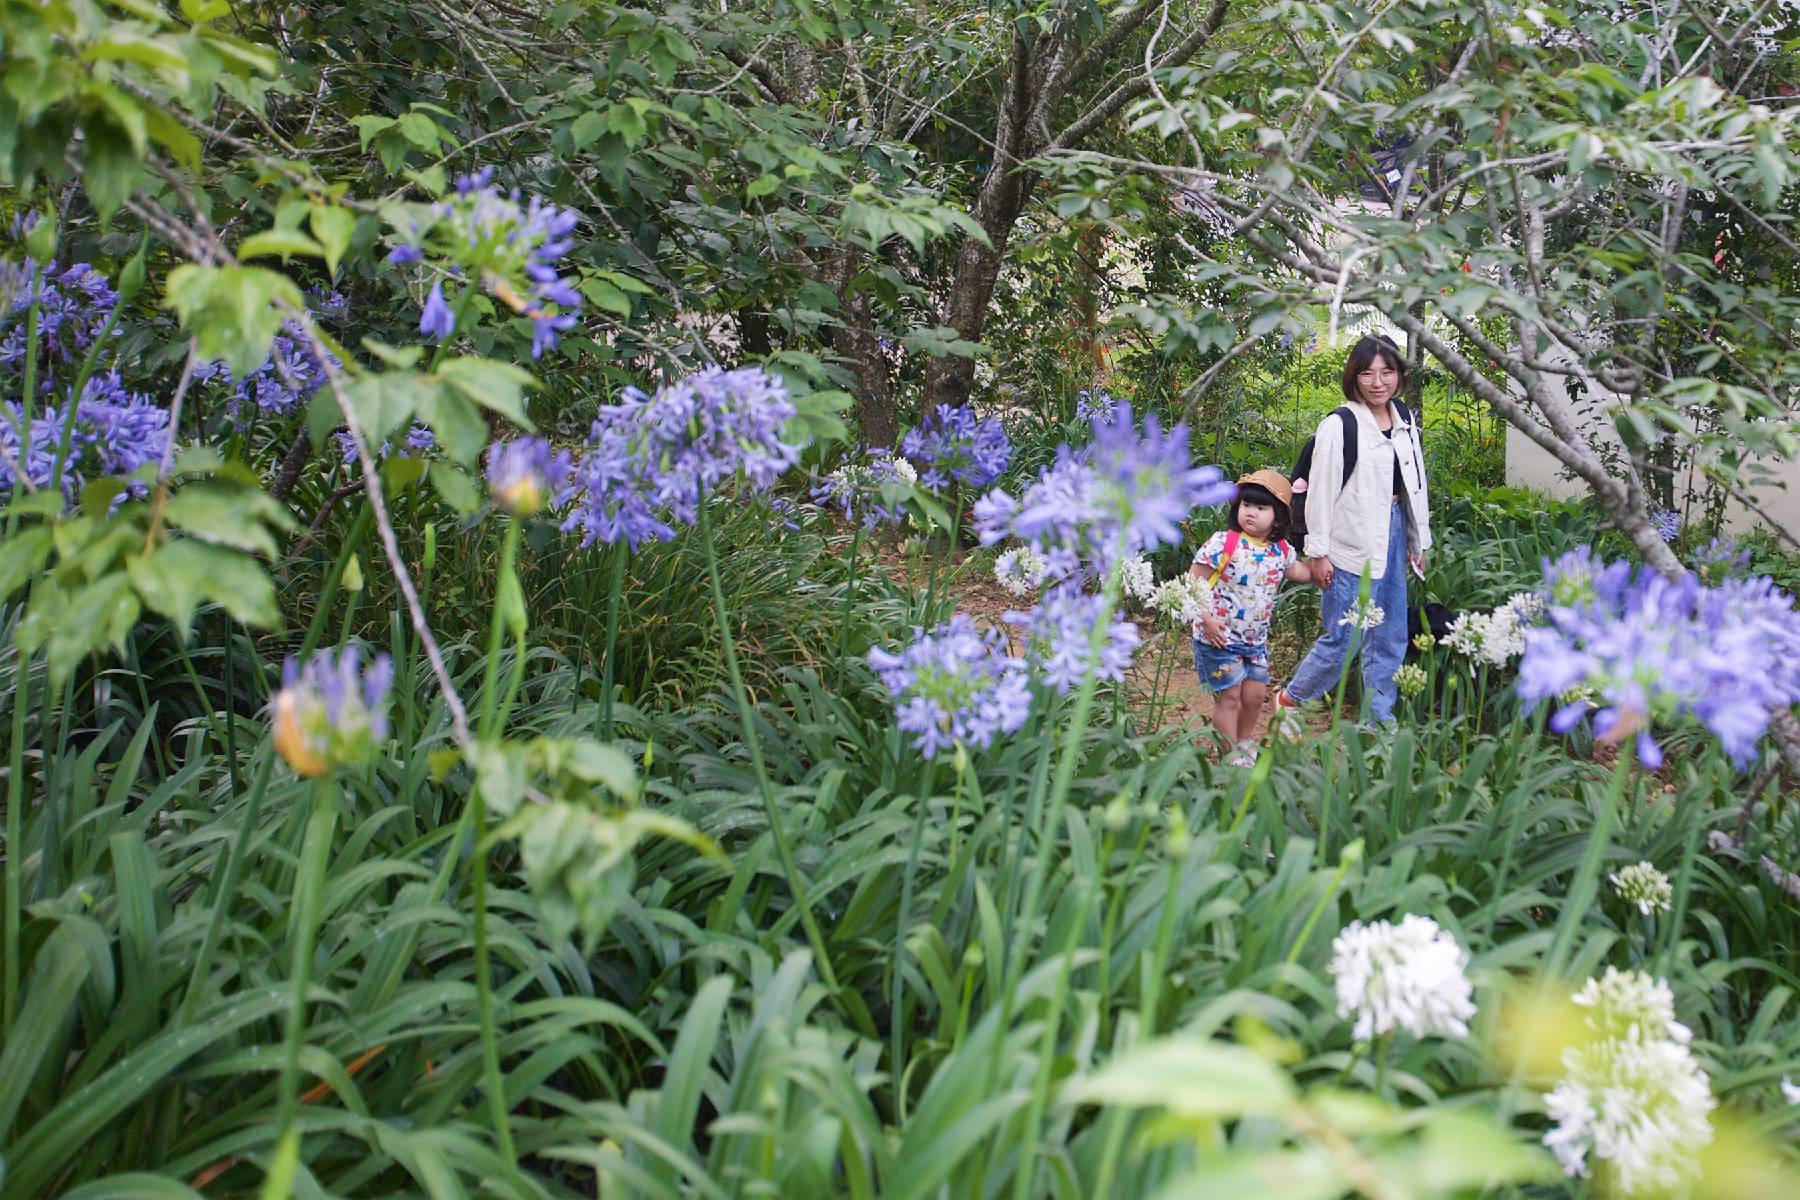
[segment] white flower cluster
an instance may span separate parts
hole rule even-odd
[[[902,457],[896,456],[890,456],[880,461],[886,470],[890,472],[893,477],[909,485],[914,485],[918,482],[917,470],[910,461]]]
[[[1156,587],[1152,565],[1144,556],[1138,555],[1124,561],[1122,569],[1123,579],[1123,588],[1125,595],[1142,603],[1150,603],[1155,595]]]
[[[1372,604],[1359,604],[1346,613],[1339,623],[1365,632],[1381,625],[1387,617],[1384,611],[1380,606]]]
[[[1502,667],[1524,652],[1524,632],[1542,616],[1543,599],[1535,593],[1517,593],[1504,604],[1487,613],[1465,612],[1458,615],[1445,640],[1452,650],[1495,667]]]
[[[1565,1077],[1545,1099],[1545,1109],[1554,1126],[1542,1139],[1573,1178],[1589,1174],[1589,1155],[1605,1164],[1617,1192],[1626,1196],[1671,1191],[1693,1172],[1695,1154],[1713,1138],[1708,1115],[1714,1104],[1708,1077],[1689,1051],[1690,1031],[1674,1019],[1672,995],[1666,983],[1641,972],[1621,972],[1610,966],[1603,977],[1589,980],[1573,1000],[1584,1009],[1589,1040],[1563,1052]]]
[[[1428,675],[1423,668],[1416,664],[1404,664],[1396,670],[1393,678],[1399,693],[1409,699],[1415,698],[1423,692],[1429,681]]]
[[[1622,900],[1639,908],[1640,912],[1647,916],[1654,912],[1669,912],[1672,906],[1673,890],[1670,880],[1652,864],[1644,861],[1609,874],[1608,878]]]
[[[1416,1036],[1467,1036],[1467,1021],[1475,1015],[1471,983],[1465,974],[1469,959],[1454,937],[1429,918],[1408,914],[1397,927],[1389,922],[1351,922],[1334,941],[1330,972],[1334,980],[1340,1018],[1355,1017],[1354,1038],[1364,1040],[1402,1028]]]
[[[1035,549],[1029,546],[1018,546],[1002,552],[996,559],[994,566],[995,578],[1002,588],[1015,597],[1024,597],[1040,585],[1047,569],[1047,563]]]
[[[1178,626],[1186,627],[1202,620],[1211,607],[1212,591],[1205,580],[1187,573],[1165,581],[1157,587],[1151,599],[1152,608]]]

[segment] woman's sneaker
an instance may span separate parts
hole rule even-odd
[[[1289,696],[1286,689],[1277,689],[1274,695],[1269,724],[1270,728],[1289,740],[1298,740],[1304,736],[1302,712],[1305,705]]]

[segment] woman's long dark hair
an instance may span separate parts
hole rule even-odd
[[[1230,530],[1242,532],[1239,516],[1240,505],[1246,501],[1256,504],[1270,506],[1274,510],[1275,518],[1268,541],[1275,542],[1286,540],[1291,530],[1291,512],[1289,506],[1264,487],[1252,483],[1241,485],[1228,510],[1227,525]]]
[[[1404,358],[1396,344],[1385,335],[1368,335],[1359,339],[1350,352],[1345,362],[1341,382],[1343,394],[1351,402],[1361,402],[1362,398],[1356,384],[1357,376],[1379,358],[1395,370],[1399,378],[1395,396],[1404,392],[1406,384],[1406,366]]]

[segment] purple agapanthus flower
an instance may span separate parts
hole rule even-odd
[[[1659,506],[1652,506],[1649,511],[1650,522],[1660,538],[1666,543],[1674,542],[1680,531],[1682,522],[1679,514],[1675,509]]]
[[[1694,557],[1694,570],[1704,584],[1716,585],[1728,579],[1747,575],[1751,571],[1753,560],[1752,552],[1736,539],[1727,535],[1717,535],[1697,550]]]
[[[402,457],[421,457],[436,448],[435,436],[429,427],[414,422],[402,440],[399,452]],[[354,468],[357,457],[355,440],[347,430],[338,430],[335,435],[339,445],[344,466]],[[378,461],[385,460],[396,452],[390,439],[384,439],[375,456]]]
[[[895,702],[898,727],[912,736],[914,744],[927,759],[960,743],[974,749],[987,748],[998,734],[1015,732],[1029,716],[1030,698],[1023,661],[1006,653],[1005,640],[996,630],[979,628],[966,614],[957,613],[947,622],[928,632],[916,629],[914,642],[897,654],[876,647],[869,652],[869,660]]]
[[[906,434],[901,445],[902,454],[918,468],[920,484],[933,491],[943,490],[953,483],[973,488],[987,487],[1005,471],[1011,459],[1012,446],[997,418],[979,419],[971,406],[942,404],[929,411],[917,427]]]
[[[1040,671],[1047,685],[1064,695],[1080,685],[1091,669],[1099,681],[1123,682],[1141,639],[1136,624],[1119,618],[1116,612],[1108,619],[1097,652],[1090,646],[1090,634],[1102,625],[1104,597],[1064,589],[1047,591],[1038,605],[1030,611],[1005,613],[1004,620],[1021,627],[1027,635],[1027,659]]]
[[[0,296],[0,370],[22,371],[26,354],[26,330],[28,311],[35,300],[38,306],[39,375],[44,393],[52,391],[51,374],[60,367],[79,361],[103,332],[119,298],[106,277],[88,263],[76,263],[58,271],[54,264],[47,268],[27,259],[21,266],[8,271]]]
[[[1188,458],[1186,429],[1180,424],[1165,433],[1152,416],[1137,426],[1129,403],[1119,403],[1113,421],[1095,426],[1093,444],[1078,451],[1062,445],[1055,459],[1017,499],[998,488],[977,502],[972,512],[983,544],[992,545],[1011,535],[1035,549],[1048,566],[1047,577],[1071,585],[1105,578],[1119,562],[1181,540],[1180,522],[1196,507],[1227,503],[1236,491],[1217,468],[1193,466]]]
[[[421,335],[440,341],[449,337],[455,329],[455,315],[445,299],[441,281],[434,283],[423,306],[419,327]]]
[[[865,449],[860,458],[847,461],[822,478],[810,493],[815,504],[838,511],[844,520],[859,523],[868,531],[886,523],[898,523],[906,519],[905,496],[918,478],[912,464],[884,450]]]
[[[272,701],[274,743],[277,750],[301,776],[315,777],[335,768],[365,763],[389,733],[387,708],[393,681],[392,661],[386,653],[377,654],[366,670],[360,668],[360,653],[354,644],[335,654],[329,649],[316,652],[303,666],[290,656],[283,665],[283,686]]]
[[[498,506],[518,516],[532,515],[541,510],[547,502],[564,491],[573,469],[570,453],[555,451],[544,438],[524,437],[491,444],[487,453],[487,476],[490,494]]]
[[[248,421],[251,408],[268,416],[284,416],[299,410],[328,380],[327,368],[290,322],[272,340],[269,354],[259,366],[241,378],[236,378],[222,361],[197,363],[192,376],[197,383],[213,383],[232,389],[225,410],[233,425],[243,427]],[[334,368],[340,365],[332,358],[330,365]]]
[[[1559,702],[1550,727],[1564,733],[1581,723],[1592,706],[1595,731],[1605,736],[1625,720],[1643,726],[1637,742],[1640,759],[1654,768],[1663,758],[1649,725],[1685,717],[1695,717],[1715,734],[1729,757],[1741,766],[1753,760],[1771,708],[1800,703],[1800,621],[1792,599],[1766,578],[1729,580],[1709,588],[1692,574],[1673,581],[1627,563],[1603,564],[1585,547],[1545,564],[1547,586],[1546,624],[1527,631],[1517,687],[1525,703]]]
[[[479,281],[482,287],[533,324],[532,356],[536,358],[556,345],[561,334],[574,327],[583,298],[571,282],[561,274],[561,261],[572,248],[580,214],[551,204],[538,195],[523,199],[518,189],[504,194],[494,184],[492,166],[457,178],[452,196],[432,206],[410,206],[396,222],[398,240],[387,260],[399,266],[424,261],[429,255],[465,276]],[[425,336],[448,337],[450,314],[442,304],[441,290],[434,288],[439,306],[427,305]]]
[[[675,523],[695,524],[702,499],[741,473],[755,489],[765,489],[798,460],[799,446],[782,440],[785,427],[796,411],[781,380],[758,366],[727,371],[713,366],[648,395],[637,388],[625,389],[617,403],[601,407],[586,450],[576,467],[569,491],[575,505],[562,528],[583,530],[583,542],[625,540],[634,550],[645,541],[672,539]]]
[[[10,491],[15,483],[13,464],[17,463],[35,488],[48,489],[59,481],[64,496],[72,499],[83,485],[97,477],[123,477],[148,464],[161,463],[170,438],[168,411],[125,387],[116,371],[91,375],[75,407],[46,405],[37,408],[28,431],[20,403],[8,401],[0,410],[0,491]],[[139,480],[130,486],[132,494],[142,494],[146,485]],[[60,475],[57,470],[58,456],[63,454]]]
[[[1089,389],[1082,389],[1077,394],[1075,418],[1078,423],[1089,426],[1110,422],[1115,418],[1117,401],[1103,388],[1096,387]]]

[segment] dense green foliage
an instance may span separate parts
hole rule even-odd
[[[1076,406],[1101,387],[1189,430],[1196,462],[1284,469],[1341,396],[1342,330],[1363,321],[1405,330],[1439,537],[1419,599],[1484,611],[1542,583],[1544,561],[1583,545],[1671,572],[1699,561],[1752,456],[1795,449],[1794,36],[1791,8],[1727,2],[1657,21],[1604,6],[1154,2],[681,4],[0,0],[0,209],[14,233],[0,267],[0,771],[5,775],[0,1000],[0,1200],[127,1197],[1438,1197],[1616,1195],[1611,1165],[1572,1179],[1543,1144],[1579,984],[1613,966],[1666,978],[1717,1107],[1684,1196],[1780,1196],[1799,1189],[1800,819],[1775,736],[1740,770],[1696,721],[1663,729],[1660,769],[1519,704],[1511,664],[1430,645],[1398,730],[1360,724],[1355,687],[1247,770],[1219,764],[1208,732],[1166,719],[1187,636],[1136,612],[1149,643],[1127,682],[1032,687],[1030,716],[995,744],[922,757],[869,659],[993,592],[967,486],[894,488],[905,521],[866,532],[811,498],[820,476],[964,399],[1006,428],[1013,495],[1093,428]],[[627,390],[756,362],[792,396],[798,462],[765,490],[737,472],[697,496],[693,521],[632,548],[482,483],[483,448],[531,430],[578,454]],[[1333,985],[1333,940],[1352,923],[1429,916],[1466,951],[1476,1013],[1466,1036],[1357,1035]],[[350,649],[391,656],[393,705],[369,755],[297,754],[282,664]],[[1555,442],[1598,500],[1556,503],[1503,485],[1507,430]],[[1314,592],[1290,589],[1275,619],[1278,668],[1318,630]],[[1707,488],[1667,546],[1646,521],[1690,466]],[[1673,884],[1667,912],[1634,908],[1608,876],[1647,861]],[[1223,512],[1201,508],[1153,561],[1158,579],[1180,573]],[[1595,432],[1562,428],[1568,376],[1614,395]],[[1748,536],[1755,571],[1800,586],[1785,530]]]

